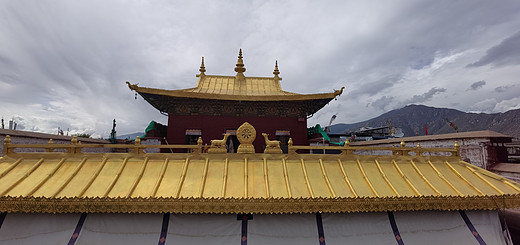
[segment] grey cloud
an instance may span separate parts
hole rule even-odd
[[[496,66],[515,65],[520,64],[520,32],[517,33],[505,39],[499,44],[493,47],[486,51],[486,55],[479,60],[471,64],[467,65],[467,67],[478,67],[490,64]]]
[[[476,90],[481,88],[487,83],[483,80],[476,82],[470,85],[470,88],[465,91],[472,90]]]
[[[366,83],[362,82],[358,83],[358,88],[353,90],[351,94],[353,95],[351,96],[357,97],[363,94],[374,95],[381,92],[386,89],[391,88],[396,82],[400,80],[402,76],[400,75],[395,74],[393,75],[385,76],[385,77],[377,80],[373,82]]]
[[[515,85],[508,85],[504,86],[500,86],[495,88],[494,91],[498,93],[502,93],[507,92],[511,89],[515,87]]]
[[[384,96],[380,98],[371,103],[370,104],[374,107],[378,109],[383,110],[394,100],[394,97],[390,96]]]
[[[446,89],[444,88],[438,88],[434,87],[427,92],[421,95],[415,95],[410,99],[405,104],[420,103],[430,100],[435,94],[446,92]]]

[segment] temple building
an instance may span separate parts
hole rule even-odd
[[[273,78],[245,78],[242,55],[238,56],[236,77],[206,76],[203,63],[197,88],[182,90],[161,90],[128,85],[156,108],[169,115],[168,145],[144,145],[137,136],[134,144],[81,144],[75,136],[69,144],[14,144],[9,136],[5,136],[2,156],[0,160],[0,244],[160,244],[213,244],[268,245],[403,244],[510,244],[507,216],[499,218],[500,210],[520,207],[520,184],[465,162],[460,156],[460,145],[456,142],[449,148],[409,147],[404,141],[393,147],[353,146],[346,142],[344,146],[312,146],[307,144],[306,118],[340,94],[341,90],[328,94],[300,95],[281,91],[277,68]],[[273,140],[279,131],[288,131],[285,152],[282,140]],[[117,152],[91,151],[95,149],[125,149]],[[172,149],[171,153],[155,152],[149,149]],[[232,135],[237,142],[230,147]],[[334,152],[338,154],[323,154],[319,152]],[[29,153],[25,149],[37,149]]]
[[[233,76],[205,75],[206,70],[203,57],[198,76],[198,81],[195,88],[175,90],[169,90],[141,87],[136,84],[127,83],[130,89],[134,90],[159,111],[168,115],[168,126],[166,140],[167,144],[196,144],[198,137],[213,139],[222,138],[226,133],[230,133],[227,143],[229,152],[236,152],[239,143],[236,137],[236,129],[244,122],[248,122],[254,125],[258,130],[267,134],[272,138],[281,141],[282,148],[286,153],[288,138],[292,137],[294,144],[307,145],[307,119],[327,104],[337,96],[341,95],[344,87],[331,93],[313,94],[298,94],[282,90],[280,82],[282,79],[276,62],[272,77],[246,77],[244,64],[241,49],[235,69],[237,75]],[[265,146],[263,141],[259,139],[254,142],[254,146],[257,152],[262,152]]]

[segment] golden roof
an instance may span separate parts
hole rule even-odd
[[[344,88],[342,88],[331,93],[311,94],[301,94],[283,91],[281,87],[278,66],[277,60],[276,62],[273,77],[246,77],[244,73],[246,69],[244,66],[242,58],[242,50],[240,50],[237,63],[235,70],[238,73],[234,76],[206,75],[206,70],[204,64],[204,57],[202,60],[198,82],[195,88],[175,90],[169,90],[141,87],[136,84],[127,83],[130,89],[140,93],[143,97],[147,97],[147,94],[187,98],[229,100],[254,101],[300,101],[305,100],[328,99],[330,100],[341,94]]]
[[[182,213],[294,213],[403,211],[426,210],[465,210],[511,208],[520,207],[520,184],[460,160],[457,149],[449,149],[354,147],[314,147],[317,149],[340,150],[342,154],[297,154],[296,150],[307,150],[313,147],[289,145],[289,154],[249,154],[206,153],[201,140],[196,145],[160,146],[134,145],[93,145],[73,143],[69,145],[13,145],[6,141],[4,158],[0,158],[0,212],[33,212],[56,213],[82,212],[155,213],[163,212]],[[87,147],[128,148],[130,153],[81,153],[81,149]],[[153,148],[192,148],[193,153],[144,153],[142,149]],[[50,152],[36,153],[17,153],[14,148],[46,148]],[[355,151],[392,151],[393,155],[356,155]],[[67,152],[51,152],[56,148],[63,148]],[[453,156],[430,156],[442,152]]]

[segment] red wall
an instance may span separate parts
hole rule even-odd
[[[188,129],[198,129],[202,130],[202,137],[204,144],[210,144],[210,140],[215,139],[222,139],[226,130],[231,129],[236,129],[245,122],[249,122],[256,130],[257,133],[255,141],[253,142],[256,152],[262,152],[265,144],[264,139],[261,133],[269,133],[269,140],[275,140],[275,130],[290,130],[290,137],[292,138],[294,145],[307,145],[307,123],[306,118],[288,117],[243,117],[221,116],[193,115],[189,116],[183,115],[169,115],[168,122],[168,126],[167,139],[169,144],[185,144],[185,131]]]

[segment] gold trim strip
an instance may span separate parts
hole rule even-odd
[[[342,160],[338,159],[338,163],[340,167],[340,169],[343,175],[345,181],[347,185],[354,197],[358,197],[358,196],[349,180],[347,176],[341,161]]]
[[[77,174],[87,160],[87,159],[85,156],[80,163],[76,167],[73,171],[72,175],[70,175],[67,179],[54,194],[49,197],[56,197],[69,183]]]
[[[358,168],[359,168],[365,181],[374,195],[375,197],[379,197],[378,193],[377,193],[367,176],[359,160],[360,159],[356,159]]]
[[[209,158],[206,158],[205,164],[204,167],[203,172],[200,189],[198,197],[202,197],[204,191],[206,179],[207,179],[207,175],[209,162]]]
[[[221,197],[224,198],[225,196],[227,184],[228,170],[229,159],[227,158],[226,157],[225,162],[223,178],[221,194]]]
[[[380,164],[376,159],[375,161],[376,165],[380,173],[383,178],[394,194],[395,195],[398,197],[400,197],[401,196],[394,187],[389,180],[384,172],[380,166]]]
[[[135,189],[140,181],[148,164],[149,158],[147,157],[146,156],[140,169],[139,174],[132,185],[129,191],[126,195],[126,197],[130,197],[135,190]]]
[[[36,186],[25,195],[26,196],[30,196],[34,194],[34,192],[35,192],[52,177],[63,164],[65,162],[66,158],[62,158],[58,163],[44,179]]]
[[[430,166],[437,174],[446,184],[450,186],[451,189],[455,191],[458,195],[463,196],[465,195],[459,191],[450,181],[446,179],[442,173],[434,166],[432,162],[428,160],[428,163]]]
[[[452,172],[453,172],[461,179],[467,184],[475,190],[478,194],[482,196],[485,195],[485,194],[472,184],[457,171],[448,161],[443,162],[449,167]]]
[[[244,158],[244,197],[247,198],[248,196],[248,159],[246,158]]]
[[[5,191],[0,194],[0,196],[3,196],[13,189],[15,187],[24,180],[33,172],[43,163],[44,159],[45,158],[40,158],[40,160],[34,164],[31,168],[26,171],[22,177],[21,177],[7,188]]]
[[[164,177],[166,170],[168,166],[169,160],[167,157],[163,162],[160,173],[159,177],[156,182],[153,188],[151,193],[151,197],[155,197]]]
[[[16,160],[12,165],[7,168],[0,174],[0,178],[4,177],[6,175],[20,163],[23,159],[24,158],[20,158]]]
[[[328,176],[325,170],[322,159],[319,159],[321,171],[322,171],[322,175],[324,178],[326,182],[328,188],[332,197],[335,198],[336,196],[336,195],[329,180]]]
[[[420,192],[418,191],[408,178],[402,171],[395,160],[392,161],[394,166],[398,172],[405,181],[410,188],[411,188],[415,195],[416,196],[421,196]]]
[[[105,191],[104,195],[103,193],[103,197],[109,196],[108,195],[115,185],[121,175],[121,174],[127,163],[129,159],[129,157],[125,157],[122,163],[113,179],[110,184]]]
[[[97,197],[89,198],[64,198],[10,197],[0,197],[0,211],[12,213],[80,213],[84,212],[95,213],[164,213],[187,214],[235,214],[239,213],[264,214],[315,213],[319,212],[332,213],[361,212],[410,211],[435,210],[495,210],[505,208],[513,208],[520,207],[520,194],[513,195],[481,196],[449,196],[405,197],[397,198],[393,197],[381,198],[370,197],[358,198],[295,198],[291,199],[279,198],[261,198],[257,199],[247,198],[191,198],[101,198]]]
[[[414,161],[412,160],[410,160],[410,162],[414,169],[419,175],[424,182],[438,195],[436,196],[441,196],[442,194],[441,192],[436,189],[433,185],[424,175],[419,169],[416,165]],[[436,171],[438,175],[439,175],[438,171]]]
[[[108,159],[109,158],[104,158],[101,163],[98,167],[95,172],[91,177],[89,181],[85,187],[82,190],[79,194],[78,197],[82,197],[88,189],[92,184],[104,167]]]
[[[287,193],[289,198],[292,198],[292,195],[290,187],[289,178],[287,173],[286,160],[284,159],[282,159],[282,163],[284,175],[284,178],[286,186]]]
[[[305,183],[308,190],[309,194],[311,198],[314,198],[314,194],[309,181],[309,178],[308,178],[305,166],[304,161],[303,159],[300,159],[300,164],[303,172],[304,178]]]
[[[465,167],[471,171],[474,174],[491,187],[501,195],[506,194],[490,182],[483,177],[482,177],[480,173],[479,173],[474,169],[467,165]]]
[[[186,158],[186,159],[183,165],[183,168],[181,176],[179,180],[178,186],[174,197],[177,198],[179,197],[185,178],[186,175],[189,162],[189,158]]]
[[[263,158],[263,163],[264,179],[266,191],[266,197],[269,198],[271,196],[270,193],[269,185],[268,176],[267,162],[266,158]]]

